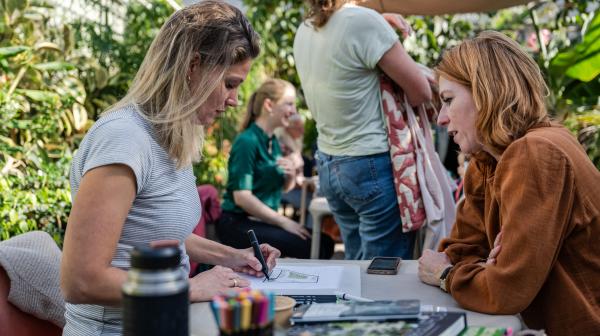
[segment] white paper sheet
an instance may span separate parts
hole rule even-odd
[[[357,265],[329,266],[310,266],[299,264],[281,264],[271,271],[271,279],[270,281],[265,278],[258,278],[242,274],[239,275],[250,282],[250,287],[254,289],[261,289],[273,291],[279,295],[318,295],[333,294],[337,291],[342,291],[354,295],[361,296],[360,267]]]

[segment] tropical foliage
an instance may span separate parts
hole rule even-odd
[[[500,31],[514,38],[527,48],[538,62],[549,85],[548,107],[555,119],[564,123],[578,136],[595,165],[600,169],[600,45],[600,1],[570,1],[559,0],[543,2],[530,6],[520,6],[491,13],[448,15],[433,17],[412,16],[407,18],[416,33],[402,43],[415,60],[430,67],[435,65],[443,50],[457,44],[462,40],[474,36],[481,31],[490,29]],[[281,0],[275,1],[245,0],[249,17],[262,35],[265,47],[264,58],[265,69],[269,75],[281,77],[298,85],[299,81],[294,69],[293,50],[293,36],[304,14],[301,0]],[[309,129],[309,142],[314,140],[315,132]]]
[[[50,232],[58,242],[71,204],[68,183],[68,169],[73,149],[90,124],[84,104],[86,97],[86,90],[78,75],[76,67],[68,57],[72,42],[67,27],[50,25],[50,12],[47,7],[31,5],[26,1],[2,1],[2,15],[0,19],[0,32],[1,38],[0,53],[0,164],[2,170],[0,177],[0,238],[5,239],[16,234],[39,228]]]
[[[152,39],[173,9],[166,0],[75,0],[88,11],[98,13],[95,19],[85,18],[67,19],[44,0],[0,0],[0,156],[0,240],[33,229],[48,230],[60,244],[71,204],[68,171],[72,155],[86,131],[104,110],[124,95]],[[432,17],[413,16],[408,18],[416,33],[404,41],[405,47],[418,62],[433,66],[443,50],[486,29],[499,30],[513,37],[529,50],[538,62],[549,84],[548,106],[556,119],[563,122],[579,137],[596,166],[600,168],[600,75],[600,28],[599,1],[572,1],[556,0],[489,13]],[[295,32],[304,15],[303,0],[244,0],[249,18],[263,39],[263,52],[240,91],[240,108],[230,110],[208,131],[203,160],[194,167],[198,183],[209,183],[223,189],[226,181],[228,153],[245,110],[243,106],[253,90],[268,76],[284,78],[301,88],[295,69],[292,49]],[[310,147],[317,135],[300,93],[299,104],[307,119],[306,148]],[[125,26],[121,30],[114,22],[122,22]]]

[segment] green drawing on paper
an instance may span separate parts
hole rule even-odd
[[[274,269],[271,273],[269,282],[284,283],[318,283],[319,277],[318,275],[307,274],[294,271],[287,269]]]

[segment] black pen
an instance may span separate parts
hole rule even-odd
[[[247,232],[252,248],[253,248],[255,257],[258,259],[262,267],[262,271],[268,280],[270,280],[268,267],[264,259],[264,257],[260,249],[260,247],[256,236],[253,230],[251,229],[247,231]]]

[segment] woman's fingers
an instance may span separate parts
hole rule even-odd
[[[301,226],[297,226],[299,227],[293,233],[297,235],[303,239],[306,239],[311,237],[310,233],[306,230],[307,229]]]
[[[302,227],[300,229],[302,233],[306,238],[310,238],[311,236],[310,232],[306,229],[306,228]]]
[[[501,244],[502,236],[502,232],[500,232],[496,237],[494,243],[494,247],[495,247]]]
[[[271,269],[276,266],[276,258],[278,258],[281,256],[281,252],[277,249],[273,247],[268,244],[261,244],[261,249],[263,253],[263,255],[267,257],[266,261],[270,270]]]
[[[212,271],[216,272],[216,274],[221,281],[222,282],[226,282],[226,281],[234,278],[237,277],[236,273],[230,268],[222,266],[218,266],[213,267]]]
[[[237,287],[245,287],[249,286],[249,282],[246,279],[240,278],[238,274],[234,271],[232,269],[220,266],[215,266],[212,270],[216,269],[219,274],[221,281],[222,286],[226,288]]]
[[[251,283],[247,280],[242,278],[238,278],[237,281],[237,287],[248,287],[250,284]]]
[[[394,28],[398,29],[401,31],[404,38],[408,37],[413,31],[411,26],[410,25],[401,15],[393,13],[384,13],[382,15],[387,22]]]
[[[501,250],[502,235],[501,231],[496,237],[494,242],[494,246],[493,248],[490,252],[485,264],[490,265],[496,264],[496,260]]]
[[[492,249],[485,263],[487,265],[492,265],[496,264],[496,260],[501,250],[501,245],[498,245]]]
[[[242,278],[235,276],[237,277],[235,277],[231,279],[226,282],[226,287],[231,288],[237,288],[248,287],[250,284],[248,280]]]
[[[498,255],[501,249],[501,245],[497,245],[497,246],[493,248],[489,255],[489,258],[496,258]]]

